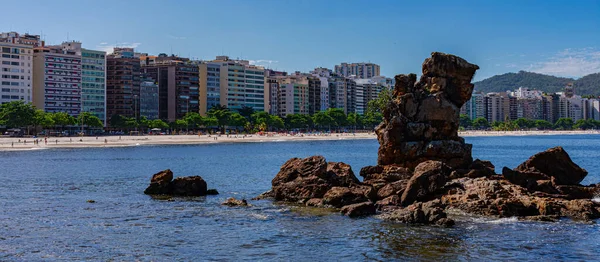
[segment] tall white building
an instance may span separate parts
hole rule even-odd
[[[38,35],[29,35],[27,34],[21,35],[15,32],[8,32],[6,33],[0,33],[0,104],[20,100],[29,103],[33,101],[33,48],[42,44]]]
[[[376,64],[372,63],[367,63],[361,62],[363,63],[343,63],[335,66],[335,73],[344,77],[355,76],[362,79],[371,78],[376,76],[380,76],[380,66]]]

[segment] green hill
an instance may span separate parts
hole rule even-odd
[[[520,87],[526,87],[541,90],[549,93],[562,91],[567,84],[572,82],[574,85],[576,94],[583,95],[600,95],[600,73],[590,74],[576,80],[571,78],[558,77],[547,75],[523,71],[519,71],[518,73],[508,73],[494,76],[484,80],[474,83],[476,90],[486,93],[489,92],[499,92],[516,89]]]

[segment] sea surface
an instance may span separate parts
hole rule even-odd
[[[389,223],[376,218],[352,219],[327,210],[276,204],[270,201],[249,201],[254,206],[246,208],[232,208],[219,205],[228,197],[249,199],[269,189],[271,180],[288,158],[323,154],[329,161],[343,161],[351,165],[357,174],[362,166],[376,164],[378,142],[372,139],[307,142],[236,143],[228,144],[149,146],[139,146],[119,148],[55,149],[15,152],[0,152],[0,261],[51,261],[55,260],[118,261],[282,261],[443,260],[447,261],[466,260],[597,260],[600,256],[600,228],[597,223],[587,224],[566,219],[558,223],[520,222],[513,218],[495,219],[459,215],[457,225],[450,229]],[[515,167],[535,153],[557,145],[563,146],[575,162],[590,172],[583,184],[600,183],[600,135],[557,135],[553,136],[501,137],[466,137],[467,142],[473,143],[473,158],[492,160],[499,173],[503,166]],[[142,194],[153,174],[168,167],[177,176],[199,175],[220,192],[218,196],[158,199]]]

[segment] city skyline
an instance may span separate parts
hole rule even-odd
[[[481,70],[475,77],[474,82],[494,75],[523,70],[559,76],[578,77],[600,71],[600,51],[598,44],[600,37],[594,32],[600,23],[600,3],[593,1],[580,1],[575,5],[560,5],[561,1],[529,2],[507,1],[490,3],[464,0],[462,4],[435,1],[426,5],[413,3],[398,3],[391,1],[372,3],[364,1],[330,2],[307,1],[287,2],[263,1],[255,2],[233,1],[212,2],[198,1],[180,1],[177,6],[158,1],[131,1],[123,2],[109,1],[93,6],[86,2],[60,1],[51,5],[34,0],[28,8],[29,20],[20,19],[18,12],[4,13],[0,20],[6,27],[1,31],[14,31],[42,35],[48,44],[59,44],[65,40],[76,40],[84,43],[84,48],[106,51],[114,46],[133,47],[144,53],[171,53],[185,57],[207,60],[219,55],[249,60],[254,64],[277,70],[307,72],[316,67],[331,67],[342,62],[371,62],[381,65],[381,74],[390,77],[401,73],[420,72],[419,63],[433,51],[457,54],[481,66]],[[16,2],[7,2],[6,9],[21,8]],[[448,13],[455,14],[451,19],[434,19]],[[69,15],[55,16],[62,12]]]

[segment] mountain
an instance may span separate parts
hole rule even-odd
[[[485,93],[490,92],[501,92],[509,90],[514,90],[520,87],[526,87],[539,90],[550,93],[562,91],[569,82],[574,84],[576,94],[583,95],[600,95],[600,73],[590,74],[576,80],[571,78],[558,77],[536,73],[523,71],[519,71],[518,73],[508,73],[494,76],[484,80],[474,83],[476,91],[480,91]]]

